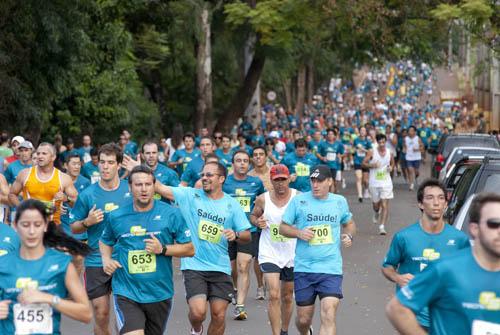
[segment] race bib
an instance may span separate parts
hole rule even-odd
[[[100,176],[97,172],[97,174],[93,174],[90,179],[91,180],[91,184],[94,184],[100,181]]]
[[[22,305],[18,303],[13,306],[14,323],[16,334],[53,334],[53,322],[52,315],[53,311],[49,304],[34,304]]]
[[[377,180],[381,181],[385,180],[387,175],[387,171],[383,170],[378,170],[380,171],[376,171],[375,178]]]
[[[311,226],[312,230],[314,233],[313,239],[309,240],[309,245],[320,245],[329,244],[333,243],[333,238],[331,229],[331,225],[327,224],[322,224],[324,225],[319,225]]]
[[[128,271],[130,274],[134,274],[149,273],[156,272],[156,255],[148,252],[144,250],[132,250],[128,252]]]
[[[310,168],[309,166],[302,163],[297,163],[295,166],[295,171],[297,176],[300,177],[304,176],[308,177],[310,173]]]
[[[326,156],[326,159],[329,161],[335,161],[336,159],[336,153],[328,152]]]
[[[290,240],[291,239],[284,236],[279,233],[279,228],[280,224],[272,224],[271,223],[270,228],[271,241],[276,242],[286,242]]]
[[[437,139],[437,134],[432,134],[432,139],[435,140]]]
[[[420,133],[420,137],[421,137],[425,138],[427,135],[426,131],[421,131]]]
[[[236,199],[239,203],[242,209],[245,213],[249,213],[250,211],[250,207],[251,197],[243,196],[239,196],[241,197],[236,197]]]
[[[366,155],[365,151],[360,149],[358,149],[357,152],[358,157],[365,157]]]
[[[161,200],[161,195],[157,193],[155,193],[153,197],[153,199],[157,200]]]
[[[198,227],[198,235],[200,239],[205,240],[212,243],[219,243],[222,235],[223,227],[223,226],[210,222],[211,221],[200,220]]]
[[[479,320],[474,320],[472,324],[472,330],[471,334],[474,335],[500,335],[500,324]]]

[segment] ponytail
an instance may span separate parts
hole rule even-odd
[[[43,241],[45,246],[57,249],[64,252],[67,252],[73,255],[78,255],[87,256],[92,250],[88,245],[68,235],[62,231],[62,229],[53,222],[48,220],[50,213],[47,209],[46,205],[40,201],[35,199],[27,199],[18,206],[16,212],[15,221],[18,222],[23,212],[27,210],[36,210],[41,214],[45,222],[48,222],[47,231],[45,232]]]

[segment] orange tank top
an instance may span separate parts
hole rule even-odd
[[[56,224],[60,224],[61,209],[62,201],[55,201],[54,198],[55,194],[61,190],[62,186],[60,171],[54,167],[52,176],[46,181],[41,181],[38,177],[36,166],[31,168],[23,187],[23,199],[34,199],[39,200],[46,204],[48,209],[53,213],[49,219],[53,220]]]

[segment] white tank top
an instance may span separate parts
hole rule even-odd
[[[388,187],[392,186],[392,182],[389,171],[390,167],[391,155],[390,151],[386,149],[386,152],[384,156],[381,156],[377,149],[373,149],[373,156],[369,163],[374,164],[378,162],[380,166],[377,168],[370,168],[369,173],[369,187]]]
[[[420,150],[419,137],[417,136],[416,135],[413,139],[408,136],[405,137],[406,151],[406,160],[414,161],[419,160],[421,160],[421,154]]]
[[[6,213],[7,213],[8,206],[1,204],[0,205],[0,223],[7,223],[7,217]]]
[[[286,238],[279,234],[279,226],[282,220],[282,216],[291,200],[296,194],[296,190],[291,188],[291,195],[289,201],[282,207],[278,207],[272,202],[269,191],[264,194],[265,200],[264,217],[267,221],[267,228],[263,229],[261,233],[259,245],[259,254],[258,258],[259,264],[266,263],[271,263],[276,265],[281,268],[294,266],[294,261],[296,242],[296,238]]]

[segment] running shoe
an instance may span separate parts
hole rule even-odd
[[[288,331],[282,330],[280,331],[280,335],[288,335]]]
[[[244,306],[242,305],[236,305],[236,307],[234,310],[233,315],[233,319],[236,320],[246,320],[248,316]]]
[[[362,197],[358,197],[359,204],[360,203],[364,202],[363,201],[363,198]]]
[[[199,332],[196,332],[192,327],[191,330],[190,335],[202,335],[203,333],[203,326],[202,324],[201,329]]]
[[[264,300],[265,298],[265,292],[264,287],[258,287],[257,290],[256,296],[256,300]]]
[[[411,183],[409,187],[409,190],[412,191],[414,190],[414,183]]]
[[[365,189],[364,192],[363,198],[367,199],[370,198],[370,194],[368,189]]]
[[[345,179],[342,179],[342,189],[345,189],[347,185],[346,186],[346,182]]]
[[[379,219],[379,212],[376,212],[374,211],[372,219],[373,223],[373,224],[377,224]]]
[[[313,328],[314,327],[310,326],[309,333],[309,335],[313,335]]]
[[[238,304],[237,303],[237,289],[234,289],[233,293],[231,297],[231,303],[234,305]]]
[[[380,225],[379,228],[379,234],[382,235],[386,235],[387,233],[385,229],[384,225]]]

